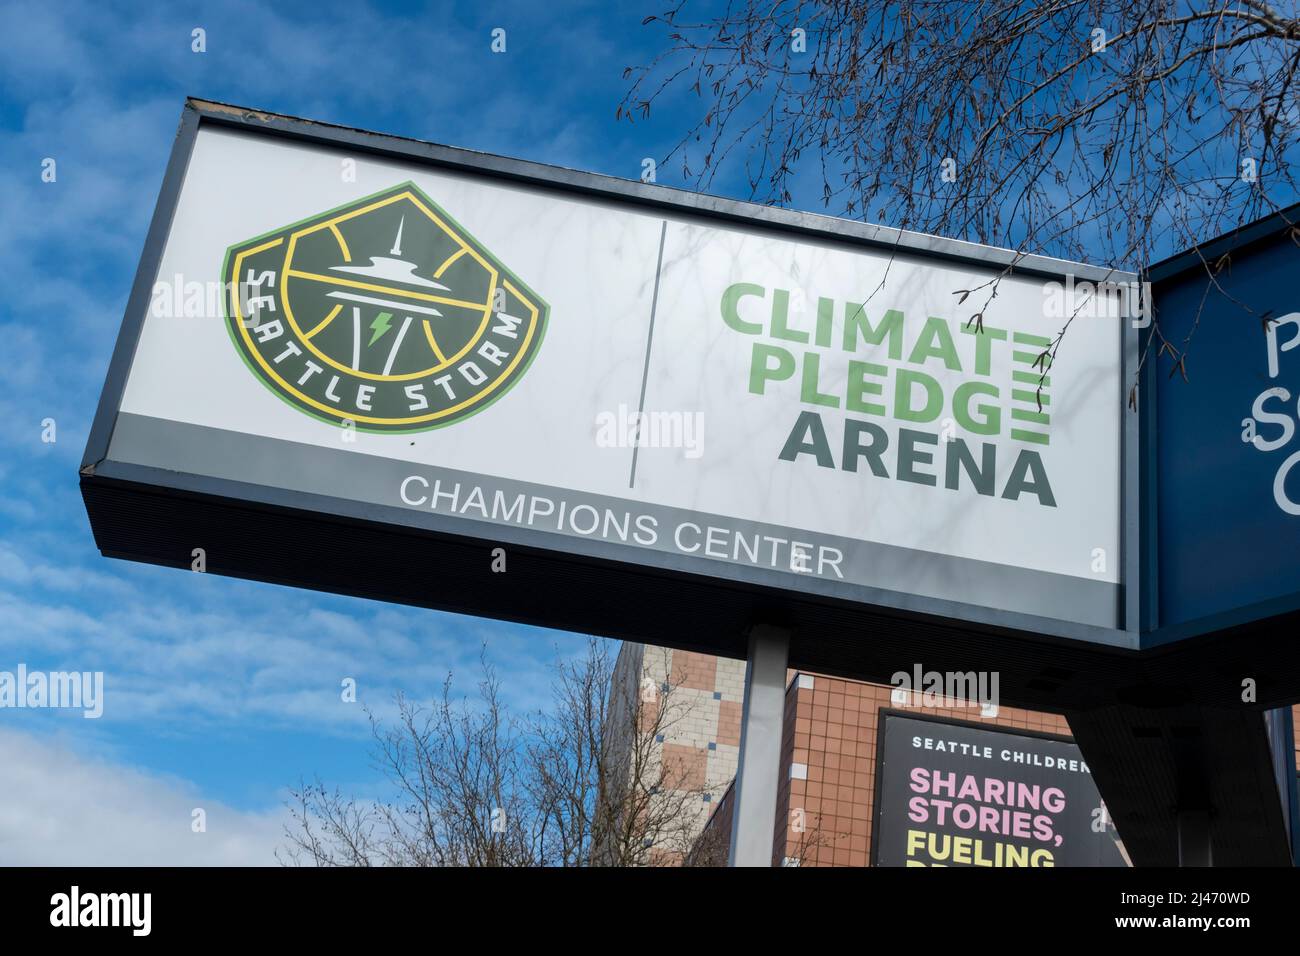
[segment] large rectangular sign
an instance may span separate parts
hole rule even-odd
[[[283,134],[291,125],[193,104],[202,118],[181,136],[174,195],[164,195],[147,301],[133,300],[85,468],[166,486],[177,475],[238,499],[618,562],[653,570],[1125,646],[1137,643],[1123,597],[1128,553],[1124,396],[1127,323],[1113,317],[1073,322],[1053,364],[1045,357],[1062,325],[1065,283],[1109,274],[1059,261],[1023,258],[1009,271],[1010,253],[900,233],[854,242],[864,227],[484,157],[479,167],[381,151],[373,138],[331,144],[319,125],[308,136]]]
[[[1149,454],[1147,482],[1156,573],[1151,575],[1153,643],[1164,643],[1300,610],[1300,358],[1300,296],[1295,281],[1300,265],[1292,208],[1152,268],[1157,324],[1149,347],[1147,393]],[[1160,350],[1162,338],[1177,346],[1174,353]]]
[[[969,724],[883,712],[877,764],[877,785],[872,831],[873,866],[1062,867],[1127,865],[1115,828],[1110,821],[1088,767],[1075,743],[1063,738],[973,726]]]

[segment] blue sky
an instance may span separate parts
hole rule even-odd
[[[580,636],[120,562],[101,557],[94,546],[77,486],[77,468],[186,94],[632,178],[639,176],[643,157],[662,157],[673,141],[671,120],[615,124],[624,66],[645,60],[660,35],[640,25],[647,12],[634,4],[566,3],[563,16],[550,4],[415,5],[318,2],[278,7],[242,2],[126,6],[62,2],[0,5],[0,197],[0,253],[7,289],[0,311],[0,670],[102,670],[106,676],[105,714],[95,721],[70,711],[0,710],[0,863],[272,862],[286,786],[313,774],[360,794],[375,793],[364,714],[340,700],[340,679],[356,677],[362,702],[384,714],[395,691],[428,699],[450,671],[472,692],[481,646],[502,674],[511,706],[522,710],[545,704],[552,660],[581,651]],[[208,833],[190,834],[190,810],[207,809]],[[489,35],[496,26],[507,30],[507,53],[492,54]],[[57,160],[57,183],[41,182],[42,159]],[[207,53],[191,52],[193,28],[206,30]],[[57,442],[40,440],[46,418],[56,421]]]

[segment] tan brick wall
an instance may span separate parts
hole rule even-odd
[[[742,702],[721,700],[718,706],[719,713],[718,718],[717,743],[738,747],[740,742],[741,724],[743,706]]]
[[[674,681],[682,687],[707,691],[711,694],[716,688],[716,681],[719,659],[713,656],[678,650],[672,652]]]
[[[664,726],[660,728],[657,757],[663,767],[666,785],[678,791],[707,790],[701,797],[693,830],[701,833],[712,812],[736,774],[739,754],[740,713],[743,702],[745,662],[666,648],[625,644],[621,652],[614,679],[625,686],[629,681],[650,693],[638,694],[641,709],[638,722],[644,734],[653,726],[655,713],[664,707],[663,684],[670,686]],[[665,851],[652,854],[654,865],[674,865],[682,863],[685,853]]]
[[[664,782],[666,787],[678,790],[703,790],[707,784],[707,775],[708,751],[694,746],[669,743],[664,743],[662,747],[662,760],[664,771]]]

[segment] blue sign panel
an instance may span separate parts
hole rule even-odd
[[[1145,366],[1148,434],[1145,485],[1156,553],[1149,594],[1156,630],[1144,644],[1160,644],[1300,608],[1300,280],[1300,246],[1287,221],[1297,217],[1286,213],[1253,225],[1151,269],[1158,334],[1153,333]],[[1157,356],[1163,339],[1179,351]]]

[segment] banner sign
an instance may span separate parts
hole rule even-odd
[[[1078,747],[1068,739],[985,728],[959,722],[913,717],[882,711],[878,746],[877,785],[872,830],[873,866],[1047,867],[1127,866],[1117,835]]]
[[[1053,364],[1049,353],[1069,311],[1072,283],[1110,273],[1053,260],[1025,259],[1006,275],[1003,251],[895,233],[889,243],[847,243],[831,228],[777,229],[772,211],[491,158],[481,170],[329,145],[318,125],[310,139],[231,119],[214,107],[195,126],[142,311],[126,316],[121,383],[110,383],[87,457],[88,474],[146,468],[152,482],[188,474],[239,499],[342,515],[362,507],[370,520],[787,591],[1018,627],[1026,631],[1135,647],[1135,625],[1123,604],[1127,549],[1124,393],[1126,322],[1114,314],[1074,322]]]

